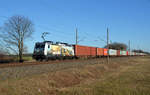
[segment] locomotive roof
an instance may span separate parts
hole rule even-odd
[[[69,46],[73,46],[67,43],[62,42],[58,42],[54,43],[53,41],[45,41],[43,42],[37,42],[37,44],[40,43],[38,44],[43,43],[49,43],[53,45],[62,45]]]

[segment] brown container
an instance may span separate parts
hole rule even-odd
[[[117,56],[120,56],[120,50],[117,50]]]
[[[75,55],[76,56],[82,57],[87,56],[96,56],[97,52],[96,51],[96,47],[91,47],[78,45],[74,45]]]
[[[97,51],[96,47],[90,47],[90,56],[96,56],[97,55]]]
[[[104,54],[104,49],[102,48],[97,48],[97,56],[103,56]]]

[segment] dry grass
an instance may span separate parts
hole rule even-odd
[[[138,57],[134,58],[125,58],[125,61],[123,58],[119,59],[111,59],[111,64],[103,64],[83,65],[77,65],[72,68],[68,68],[60,70],[53,72],[49,72],[42,74],[29,76],[22,78],[11,79],[3,81],[0,81],[0,95],[149,95],[150,93],[150,64],[150,57]]]

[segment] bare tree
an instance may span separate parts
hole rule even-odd
[[[12,16],[12,17],[8,19],[9,20],[5,22],[3,28],[2,26],[2,31],[1,35],[0,35],[3,40],[4,41],[6,45],[4,46],[13,52],[19,55],[19,61],[22,62],[23,60],[23,54],[26,49],[24,42],[25,42],[27,38],[31,37],[33,32],[34,32],[33,25],[33,24],[28,18],[23,16],[18,16],[19,15],[15,16]]]

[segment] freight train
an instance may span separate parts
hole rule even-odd
[[[94,47],[87,46],[75,45],[70,45],[66,43],[57,42],[55,43],[51,41],[46,41],[42,42],[37,42],[35,45],[34,49],[33,58],[37,60],[37,61],[40,60],[40,61],[46,59],[44,60],[55,59],[67,59],[82,58],[80,57],[87,58],[102,57],[109,56],[133,56],[140,55],[142,56],[146,54],[142,53],[139,53],[126,51],[110,49]]]

